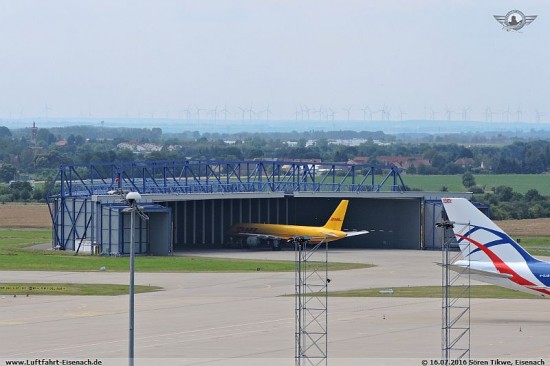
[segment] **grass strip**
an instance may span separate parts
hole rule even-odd
[[[64,283],[0,283],[0,295],[21,295],[25,296],[38,295],[74,295],[97,296],[111,296],[124,295],[129,293],[129,285],[111,284],[86,284]],[[135,285],[135,293],[142,293],[153,292],[163,290],[163,287],[153,286]]]
[[[526,249],[531,255],[536,256],[550,256],[550,238],[546,237],[522,237],[520,245]]]
[[[81,255],[75,256],[73,252],[46,250],[29,250],[24,248],[33,245],[51,241],[51,230],[44,230],[0,229],[0,270],[33,270],[56,271],[97,271],[102,270],[118,272],[127,272],[129,268],[129,257],[116,257]],[[183,256],[136,256],[135,261],[135,271],[140,272],[276,272],[295,272],[295,261],[235,259]],[[346,270],[373,267],[367,264],[330,262],[328,267],[330,271]],[[312,263],[312,268],[316,265]]]
[[[295,263],[291,261],[257,260],[247,259],[233,259],[202,257],[169,257],[141,256],[135,258],[135,271],[140,272],[276,272],[290,272],[295,271]],[[8,255],[0,254],[0,270],[33,270],[56,271],[97,271],[101,270],[119,272],[126,272],[129,268],[129,257],[84,256],[64,255],[64,253],[45,251],[34,251],[30,252],[20,251]],[[372,267],[372,265],[355,263],[329,263],[328,267],[330,271],[346,270]]]

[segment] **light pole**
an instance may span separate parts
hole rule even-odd
[[[135,214],[138,209],[137,205],[137,201],[141,199],[141,195],[137,192],[129,192],[126,196],[126,200],[130,207],[123,211],[131,213],[130,232],[130,278],[129,301],[129,366],[134,366],[134,296],[135,292],[134,285],[134,260],[135,256],[134,251],[134,243],[135,221]]]

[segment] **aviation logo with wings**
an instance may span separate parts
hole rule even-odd
[[[525,16],[521,11],[517,10],[511,10],[505,16],[494,15],[494,17],[497,21],[503,25],[503,30],[510,31],[518,31],[524,27],[524,26],[528,25],[534,21],[537,17],[537,15]]]

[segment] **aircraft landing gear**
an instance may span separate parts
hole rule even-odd
[[[280,241],[278,240],[272,240],[271,242],[271,246],[273,251],[281,251],[282,247],[281,249]]]

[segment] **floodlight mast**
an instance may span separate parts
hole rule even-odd
[[[137,201],[141,200],[141,195],[137,192],[128,192],[124,195],[125,192],[121,189],[117,189],[107,192],[112,195],[117,194],[121,196],[129,207],[123,210],[123,212],[130,212],[131,216],[130,229],[130,268],[129,270],[130,274],[129,297],[129,349],[128,354],[129,362],[129,366],[134,366],[134,302],[135,288],[134,284],[135,260],[134,242],[135,228],[135,213],[137,212],[143,218],[147,219],[147,216],[141,211],[137,205]]]
[[[137,201],[141,199],[141,195],[137,192],[129,192],[126,196],[126,200],[130,208],[131,213],[130,236],[130,278],[129,301],[129,366],[134,366],[134,297],[135,293],[134,280],[134,260],[135,256],[134,249],[135,214],[138,209],[137,205]]]
[[[130,289],[129,318],[128,350],[128,366],[134,366],[134,296],[135,292],[134,285],[134,231],[136,212],[136,200],[142,197],[136,192],[129,192],[126,196],[126,200],[130,206],[131,211],[130,212]]]

